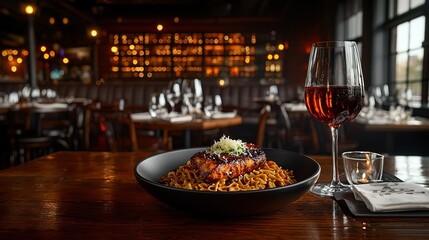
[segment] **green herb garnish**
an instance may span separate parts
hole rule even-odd
[[[241,140],[234,140],[224,135],[220,138],[220,140],[219,141],[215,141],[214,143],[208,150],[210,153],[220,155],[220,154],[239,155],[244,153],[247,147],[246,148],[246,143]]]

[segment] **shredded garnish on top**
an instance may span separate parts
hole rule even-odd
[[[246,143],[241,140],[234,140],[224,135],[220,138],[220,140],[219,141],[215,141],[213,145],[209,147],[208,152],[210,153],[219,155],[222,154],[236,155],[237,156],[243,154],[247,148]]]

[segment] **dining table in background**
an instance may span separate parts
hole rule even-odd
[[[397,121],[391,119],[387,117],[383,118],[377,118],[375,119],[358,116],[356,119],[349,123],[347,127],[352,130],[363,146],[364,144],[371,145],[370,141],[381,143],[384,144],[377,149],[376,146],[372,150],[398,154],[396,152],[397,145],[402,146],[406,146],[410,151],[404,154],[408,155],[415,151],[416,153],[419,148],[417,155],[425,155],[429,154],[421,139],[424,138],[429,137],[429,119],[427,118],[416,116]],[[413,142],[413,148],[406,145],[406,144],[412,144],[409,142]],[[371,144],[374,145],[379,145],[379,144]]]
[[[190,120],[183,121],[173,122],[166,120],[157,118],[153,118],[133,119],[134,124],[136,128],[142,128],[150,130],[162,130],[163,134],[163,142],[167,145],[170,131],[184,131],[184,142],[185,148],[189,148],[191,145],[191,131],[196,130],[200,131],[225,128],[242,124],[242,116],[236,115],[232,117],[220,118],[197,118]]]
[[[17,166],[0,171],[0,239],[162,239],[352,239],[426,239],[429,235],[429,218],[355,217],[344,211],[334,199],[306,193],[300,199],[278,211],[257,216],[235,217],[217,217],[193,215],[187,212],[174,209],[149,195],[137,182],[134,175],[134,169],[137,163],[153,154],[152,152],[57,152]],[[384,170],[406,181],[414,182],[428,188],[429,184],[429,157],[386,156]],[[319,162],[322,170],[319,181],[330,181],[332,174],[332,159],[328,156],[309,156]],[[206,206],[213,209],[217,206]]]

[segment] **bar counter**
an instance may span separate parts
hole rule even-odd
[[[258,216],[227,218],[213,218],[209,216],[197,216],[171,208],[155,199],[143,190],[135,179],[133,170],[136,164],[153,153],[147,152],[124,153],[90,152],[57,152],[12,168],[0,171],[0,239],[161,239],[427,239],[429,235],[429,218],[354,218],[342,210],[336,201],[331,198],[323,198],[307,193],[297,201],[276,212]],[[428,188],[429,182],[429,157],[386,157],[384,169],[405,181],[413,181]],[[322,170],[319,181],[329,181],[331,177],[331,158],[327,156],[311,156],[320,163]]]

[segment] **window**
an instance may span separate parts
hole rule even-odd
[[[392,80],[392,83],[398,92],[403,92],[409,88],[417,97],[422,90],[423,59],[424,53],[423,45],[425,28],[425,16],[421,16],[410,21],[405,22],[398,25],[392,29],[391,40],[391,51],[390,56],[392,68],[394,69]]]
[[[428,91],[429,57],[428,40],[429,0],[381,0],[379,1],[373,1],[368,5],[364,5],[364,16],[371,16],[370,31],[364,31],[363,39],[369,39],[368,45],[370,45],[371,51],[369,59],[371,69],[370,74],[370,87],[375,88],[381,87],[391,94],[385,97],[395,102],[400,101],[414,107],[425,107],[428,102]],[[399,99],[404,96],[408,99]]]
[[[388,5],[389,10],[387,23],[392,23],[390,28],[386,29],[390,35],[390,50],[388,56],[389,60],[389,69],[388,83],[391,89],[398,94],[397,97],[401,97],[401,94],[411,90],[412,96],[408,101],[413,100],[418,102],[422,102],[422,93],[425,92],[423,88],[424,84],[423,78],[424,62],[424,55],[425,27],[426,17],[422,14],[416,14],[416,8],[423,6],[425,0],[389,0]]]
[[[389,7],[388,5],[389,11],[389,18],[393,18],[396,16],[401,15],[411,10],[424,4],[425,2],[425,0],[389,0]]]
[[[374,1],[352,0],[340,0],[336,6],[336,30],[335,35],[338,40],[348,40],[357,42],[360,52],[365,51],[361,56],[365,74],[365,80],[367,87],[375,89],[379,88],[386,89],[391,94],[385,98],[396,102],[400,96],[407,96],[407,104],[411,104],[415,107],[427,107],[429,100],[429,6],[429,0],[380,0]]]
[[[336,40],[345,40],[354,41],[357,43],[360,53],[362,49],[363,17],[362,0],[353,0],[349,1],[343,1],[338,4],[336,14],[337,25],[336,28]]]

